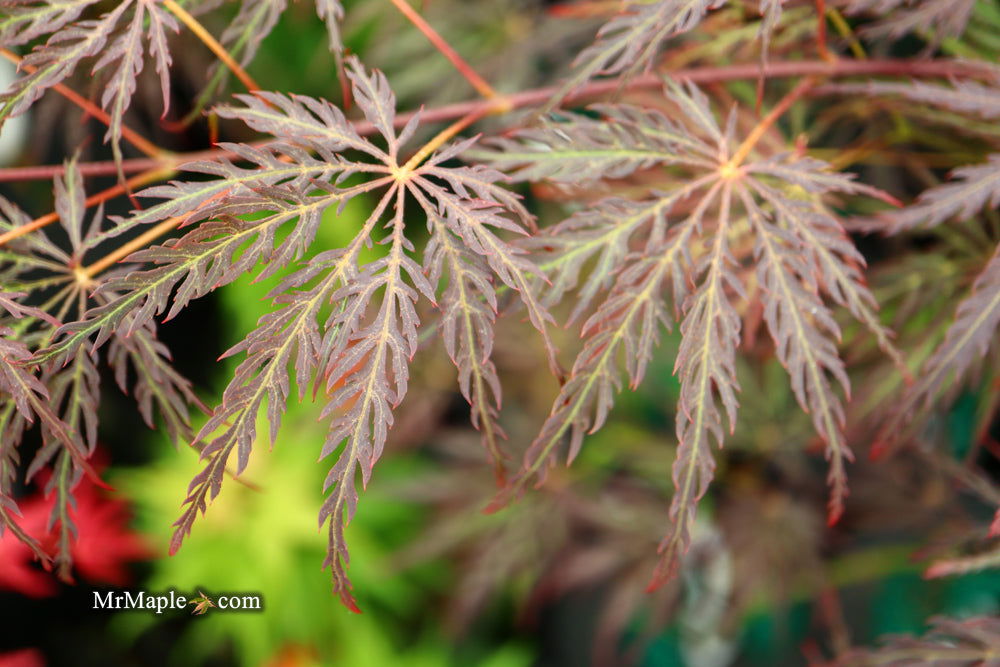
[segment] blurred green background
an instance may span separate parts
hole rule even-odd
[[[823,526],[825,468],[806,415],[801,414],[774,357],[753,353],[740,369],[742,412],[738,429],[719,456],[716,486],[702,504],[689,570],[677,587],[645,595],[670,500],[677,384],[672,372],[678,337],[666,334],[641,388],[621,394],[609,423],[587,441],[572,469],[554,469],[547,487],[494,516],[482,514],[495,486],[440,341],[432,338],[420,353],[393,435],[347,531],[351,552],[350,571],[362,614],[351,614],[330,592],[328,574],[320,569],[327,539],[316,523],[328,461],[316,462],[327,430],[310,398],[291,404],[273,450],[259,442],[241,484],[230,479],[176,556],[165,553],[189,481],[199,469],[196,451],[181,449],[139,426],[128,401],[103,406],[114,497],[128,500],[138,532],[156,555],[137,564],[129,590],[263,594],[261,612],[90,613],[88,581],[42,600],[0,592],[0,606],[11,618],[0,652],[38,646],[52,665],[284,665],[554,667],[632,662],[649,667],[802,664],[850,644],[870,643],[884,633],[921,632],[932,615],[1000,614],[1000,576],[994,570],[928,581],[922,575],[938,541],[969,535],[992,508],[958,489],[947,463],[965,459],[983,416],[986,389],[971,389],[934,421],[942,447],[937,457],[852,466],[848,515],[834,530]],[[595,22],[556,20],[535,0],[433,1],[426,18],[501,91],[543,85],[592,36]],[[385,70],[405,110],[470,98],[471,92],[446,61],[387,2],[348,2],[347,43],[371,65]],[[280,276],[255,284],[248,278],[218,291],[162,329],[205,402],[215,405],[237,360],[211,361],[243,337],[272,305],[263,297]],[[290,7],[248,70],[268,88],[337,99],[339,86],[322,27],[308,2]],[[945,281],[976,261],[974,244],[936,238],[922,241],[948,247],[930,268],[918,258],[884,267],[876,261],[887,248],[872,244],[873,286],[889,302],[889,315],[911,308],[897,288],[933,285],[901,338],[918,337],[946,322],[961,280]],[[507,321],[498,330],[497,359],[505,385],[503,418],[514,460],[544,419],[557,386],[542,371],[541,354],[518,321]],[[988,2],[966,40],[946,43],[948,53],[985,58],[996,56]],[[326,248],[343,245],[367,211],[359,198],[339,216],[329,212],[317,240]],[[522,192],[544,225],[561,219],[566,209],[543,192]],[[801,36],[813,19],[792,9],[788,25],[775,36],[776,49]],[[177,71],[204,75],[206,61],[193,48]],[[575,351],[576,331],[564,330],[559,346]],[[731,95],[752,98],[752,86],[733,85]],[[240,140],[240,129],[223,126],[223,139]],[[526,46],[528,31],[547,39]],[[834,127],[827,146],[837,147]]]

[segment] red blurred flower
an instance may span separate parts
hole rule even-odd
[[[0,654],[0,667],[44,667],[45,661],[43,654],[38,649],[32,648],[26,648]]]
[[[131,531],[128,526],[129,515],[127,505],[124,501],[107,497],[85,476],[74,491],[77,507],[70,513],[77,529],[77,537],[71,545],[71,555],[75,571],[83,578],[91,582],[120,586],[128,583],[127,563],[151,557],[154,552],[138,533]],[[9,531],[5,531],[0,541],[0,589],[12,590],[33,597],[45,597],[56,594],[55,576],[41,570],[35,563],[31,550]],[[18,523],[26,533],[35,538],[50,555],[56,555],[58,540],[57,527],[50,531],[47,524],[55,501],[54,493],[44,499],[40,493],[19,502],[23,515]]]
[[[22,542],[9,530],[5,530],[0,540],[0,590],[10,590],[32,597],[47,597],[55,594],[56,586],[54,578],[48,573],[41,570],[34,562],[34,555],[29,547]],[[51,503],[47,503],[39,496],[34,496],[18,504],[23,513],[17,524],[27,533],[36,538],[45,533],[48,514],[51,508]]]

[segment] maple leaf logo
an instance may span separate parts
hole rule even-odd
[[[199,595],[188,602],[189,605],[194,605],[194,609],[191,611],[192,615],[204,615],[209,609],[217,606],[207,594],[200,590],[198,590]]]

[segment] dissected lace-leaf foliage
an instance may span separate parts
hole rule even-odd
[[[709,11],[722,7],[727,0],[629,0],[622,4],[621,12],[600,28],[595,42],[580,53],[573,63],[574,71],[549,102],[547,111],[596,75],[621,75],[629,77],[652,66],[656,57],[670,38],[689,31],[696,27]],[[763,18],[760,35],[765,47],[781,13],[783,0],[762,0],[757,4]]]
[[[265,38],[270,34],[288,5],[287,0],[242,0],[239,9],[233,19],[220,36],[220,41],[244,68],[252,62]],[[340,0],[316,0],[315,7],[317,16],[324,21],[328,33],[329,47],[338,64],[338,70],[342,70],[342,54],[344,49],[340,29],[340,24],[345,14]],[[201,109],[217,91],[226,79],[229,71],[224,65],[218,63],[211,69],[210,81],[195,107]]]
[[[875,218],[856,221],[851,226],[856,229],[892,234],[915,229],[926,229],[955,218],[966,219],[977,213],[985,207],[996,208],[1000,201],[1000,154],[991,154],[985,163],[958,167],[950,173],[947,182],[924,191],[912,206],[884,213]],[[825,86],[828,91],[843,94],[886,95],[896,96],[925,105],[991,120],[1000,119],[1000,90],[994,82],[960,81],[949,86],[918,82],[906,83],[872,82],[864,84],[846,84]]]
[[[261,278],[293,264],[297,267],[270,293],[277,309],[261,319],[256,329],[226,354],[246,354],[216,411],[196,437],[208,441],[202,453],[207,465],[193,481],[171,548],[177,549],[196,517],[219,492],[225,466],[235,451],[237,474],[245,468],[257,436],[257,413],[265,406],[273,441],[291,390],[290,364],[301,396],[309,392],[324,399],[331,427],[321,455],[337,457],[325,485],[330,492],[319,519],[329,524],[329,556],[335,589],[347,605],[354,606],[346,573],[348,557],[342,528],[355,512],[357,473],[366,485],[385,444],[393,410],[406,394],[409,360],[416,351],[419,322],[416,306],[421,297],[444,310],[443,337],[491,457],[499,461],[497,411],[501,392],[491,357],[497,282],[517,291],[531,321],[545,338],[550,315],[534,294],[532,278],[541,271],[497,232],[523,234],[532,221],[514,195],[496,185],[503,175],[486,167],[442,166],[470,146],[468,141],[444,147],[421,163],[404,162],[400,155],[420,120],[414,117],[397,134],[394,97],[381,73],[368,74],[352,59],[350,73],[355,100],[384,142],[384,147],[359,135],[337,107],[318,99],[269,93],[238,97],[241,105],[221,107],[217,112],[277,138],[265,147],[226,146],[251,166],[222,162],[193,163],[186,169],[218,178],[154,186],[140,195],[165,199],[121,222],[108,236],[177,215],[199,225],[179,238],[134,254],[130,259],[148,267],[109,278],[96,292],[106,300],[82,321],[65,326],[57,343],[40,354],[40,359],[66,359],[88,340],[99,346],[117,332],[133,335],[163,311],[171,318],[190,301],[253,270]],[[348,246],[306,256],[327,208],[338,212],[349,200],[362,195],[375,195],[375,206]],[[417,224],[427,226],[431,237],[421,259],[405,230]],[[383,257],[364,264],[360,251],[374,242],[387,246]],[[448,282],[438,297],[444,275]]]
[[[931,629],[921,637],[898,635],[881,638],[882,647],[865,650],[854,650],[844,657],[843,664],[857,665],[861,667],[873,667],[883,665],[892,665],[900,667],[914,667],[928,665],[986,665],[994,663],[1000,648],[1000,618],[980,616],[960,620],[938,617],[930,619]]]
[[[0,536],[6,530],[10,530],[42,560],[47,561],[48,557],[36,540],[23,531],[14,520],[20,513],[13,495],[16,473],[19,461],[17,446],[27,425],[34,422],[36,417],[54,424],[59,419],[48,407],[49,392],[32,371],[26,365],[32,354],[25,344],[15,338],[15,331],[5,323],[5,319],[0,319]],[[17,300],[23,293],[0,292],[0,316],[18,318],[33,317],[46,318],[50,317],[35,309],[21,305]]]
[[[5,310],[17,319],[1,327],[22,342],[4,341],[3,381],[0,385],[0,418],[4,472],[0,490],[7,504],[18,458],[17,449],[25,429],[37,418],[41,423],[42,445],[27,468],[28,480],[47,466],[52,472],[45,491],[56,495],[52,517],[58,537],[55,561],[62,576],[69,577],[72,564],[70,557],[75,530],[72,519],[72,492],[85,473],[96,477],[88,462],[96,447],[98,410],[100,398],[99,358],[80,345],[59,363],[38,364],[28,346],[45,346],[61,325],[43,310],[25,307],[4,297]],[[1,258],[4,282],[45,302],[45,308],[64,319],[78,317],[91,306],[103,303],[106,295],[90,295],[96,284],[77,275],[104,219],[100,207],[88,225],[85,220],[83,180],[74,161],[67,162],[65,175],[55,180],[55,208],[70,245],[66,251],[38,232],[17,240]],[[188,382],[171,367],[167,348],[157,340],[153,322],[127,336],[115,332],[108,357],[122,391],[134,391],[143,418],[153,428],[155,411],[159,413],[168,432],[174,440],[192,438],[188,407],[199,404]],[[0,200],[4,219],[0,227],[4,232],[29,222],[28,217],[7,201]]]
[[[621,105],[594,107],[606,123],[579,116],[497,141],[475,155],[510,172],[516,178],[546,178],[570,186],[611,173],[618,178],[655,166],[684,176],[673,189],[654,190],[637,201],[610,196],[530,240],[551,280],[545,299],[552,303],[577,289],[575,318],[591,312],[582,326],[583,346],[540,434],[526,453],[521,470],[493,504],[496,508],[518,493],[530,479],[543,479],[563,442],[569,440],[568,457],[573,460],[585,435],[601,427],[621,385],[620,359],[632,386],[641,382],[661,330],[679,320],[682,339],[675,366],[681,385],[676,428],[679,445],[673,471],[675,493],[670,512],[673,527],[661,546],[663,557],[654,584],[672,578],[688,545],[696,507],[714,473],[710,442],[723,443],[725,425],[732,430],[737,413],[736,351],[740,344],[741,319],[736,305],[750,296],[743,263],[752,260],[765,321],[799,404],[809,413],[830,459],[830,520],[840,515],[846,490],[845,464],[852,457],[843,435],[844,412],[837,385],[846,393],[850,384],[836,346],[841,333],[827,301],[841,305],[871,330],[883,350],[901,363],[862,276],[863,258],[821,200],[826,193],[869,193],[819,160],[788,154],[730,165],[736,146],[732,122],[725,131],[717,123],[706,98],[697,88],[669,85],[666,93],[675,109],[671,114]],[[749,231],[753,238],[753,257],[736,257],[733,240]]]
[[[6,118],[22,114],[48,89],[70,76],[84,61],[92,61],[90,73],[104,72],[107,78],[100,102],[111,120],[104,140],[110,141],[117,161],[121,159],[122,119],[136,90],[136,80],[144,66],[147,52],[152,59],[159,79],[165,116],[169,107],[171,58],[168,42],[169,36],[180,31],[179,23],[170,11],[155,0],[124,0],[112,9],[91,18],[78,19],[90,8],[99,4],[95,0],[7,0],[0,15],[0,48],[17,47],[47,36],[47,40],[24,57],[21,67],[26,73],[0,93],[0,127]],[[244,0],[238,13],[222,35],[221,41],[235,52],[244,66],[248,64],[287,6],[286,0]],[[327,24],[331,49],[338,53],[343,49],[338,26],[344,12],[339,0],[317,0],[316,12]],[[211,9],[215,3],[202,3],[194,8],[195,13]],[[212,83],[221,81],[222,70],[217,70]]]
[[[889,418],[880,431],[875,452],[881,454],[897,445],[907,433],[906,425],[916,416],[918,410],[926,410],[940,398],[953,396],[963,380],[974,371],[974,364],[985,356],[997,342],[1000,329],[1000,246],[998,246],[983,270],[975,280],[968,295],[959,303],[954,320],[947,329],[944,339],[923,365],[915,383],[907,388],[902,400],[892,407]]]
[[[169,71],[171,60],[167,44],[168,33],[180,31],[176,19],[161,5],[153,0],[126,0],[96,18],[71,22],[88,6],[96,3],[42,3],[17,0],[5,22],[0,24],[0,46],[8,48],[49,33],[46,43],[25,56],[21,65],[26,72],[0,94],[0,125],[9,117],[23,113],[48,89],[69,77],[84,60],[93,58],[92,73],[108,70],[108,79],[101,97],[101,105],[108,113],[111,119],[105,138],[111,142],[117,160],[121,157],[119,145],[122,129],[122,118],[136,89],[136,78],[143,68],[146,48],[154,59],[160,82],[165,113],[169,102]]]
[[[969,294],[959,303],[954,321],[947,329],[944,339],[920,370],[916,381],[906,389],[902,400],[893,405],[887,420],[880,430],[874,451],[883,454],[903,441],[918,410],[925,410],[942,397],[954,396],[954,391],[969,374],[977,360],[985,356],[997,338],[997,330],[1000,325],[1000,261],[997,248],[973,283]],[[855,228],[892,234],[927,229],[952,221],[963,221],[1000,206],[1000,153],[988,155],[986,163],[961,166],[953,170],[944,183],[927,189],[909,206],[855,222]],[[963,81],[944,86],[922,82],[900,83],[877,82],[828,86],[829,90],[844,94],[858,93],[897,96],[922,104],[992,120],[1000,117],[1000,91],[994,83]]]
[[[925,33],[934,30],[936,42],[948,37],[958,37],[963,33],[972,13],[975,0],[845,0],[841,4],[847,14],[876,14],[879,18],[873,23],[862,27],[862,33],[868,36],[898,38],[913,32]]]

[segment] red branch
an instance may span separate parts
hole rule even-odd
[[[810,61],[767,63],[762,70],[764,78],[785,78],[811,75],[820,77],[879,76],[904,76],[922,78],[979,78],[993,76],[986,66],[951,60],[838,60],[834,62]],[[424,123],[451,121],[474,113],[485,114],[512,110],[540,104],[549,100],[559,88],[554,86],[528,90],[490,100],[473,100],[445,105],[424,111],[403,113],[396,116],[394,125],[401,127],[418,113]],[[662,84],[664,76],[700,84],[739,80],[756,80],[761,74],[761,66],[758,62],[720,67],[700,67],[677,70],[671,73],[651,73],[635,77],[625,85],[626,89],[654,88]],[[147,170],[153,167],[175,165],[192,160],[231,157],[233,153],[220,149],[172,155],[165,159],[145,158],[123,161],[123,170],[127,173]],[[0,182],[47,179],[63,173],[64,165],[0,168]],[[566,97],[564,103],[582,101],[620,92],[622,85],[617,79],[593,81]],[[116,173],[114,162],[92,162],[77,165],[84,175],[103,175]],[[358,132],[364,135],[375,133],[375,129],[370,122],[360,121],[354,124]]]

